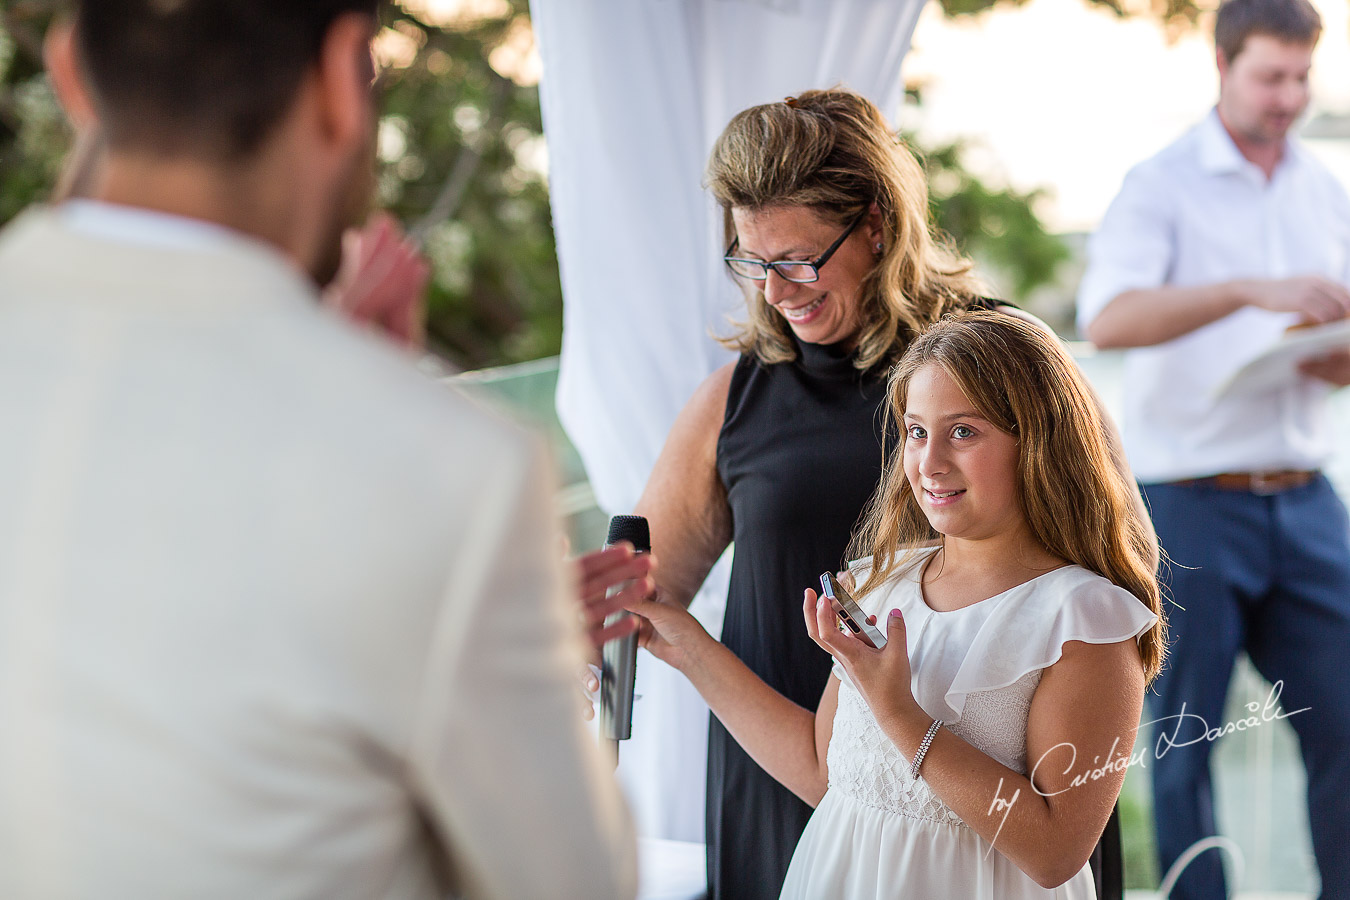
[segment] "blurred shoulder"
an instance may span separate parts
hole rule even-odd
[[[305,405],[295,413],[332,442],[332,452],[380,456],[385,467],[416,466],[437,469],[462,469],[482,466],[525,465],[540,452],[540,442],[529,430],[465,391],[450,378],[436,377],[419,370],[414,359],[379,336],[357,328],[327,309],[315,309],[305,322],[295,323],[293,340],[288,344],[294,379],[309,387],[296,392],[295,399]]]
[[[725,405],[733,378],[739,363],[734,361],[725,364],[716,369],[703,380],[690,398],[690,405],[703,408],[720,410]]]
[[[1189,183],[1203,171],[1201,161],[1204,150],[1206,121],[1195,125],[1157,152],[1135,164],[1128,170],[1123,182],[1122,191],[1165,193],[1173,185]]]
[[[730,362],[716,369],[701,382],[690,397],[680,414],[680,418],[686,423],[698,426],[702,430],[715,432],[720,429],[724,419],[732,382],[738,363]]]

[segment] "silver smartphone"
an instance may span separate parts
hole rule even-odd
[[[886,645],[886,637],[881,631],[867,622],[867,617],[849,594],[830,572],[826,572],[819,576],[823,594],[829,601],[842,626],[870,646],[880,649]]]

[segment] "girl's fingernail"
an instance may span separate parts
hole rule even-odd
[[[817,600],[816,606],[818,610],[824,609],[825,603],[825,599],[822,597]]]
[[[901,611],[898,609],[892,609],[889,614],[891,617],[900,618],[902,617]]]

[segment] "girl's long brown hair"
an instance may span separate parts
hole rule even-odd
[[[731,209],[760,210],[776,206],[804,206],[843,228],[875,203],[882,218],[882,252],[859,290],[861,322],[854,365],[863,370],[897,359],[911,338],[948,311],[963,308],[986,291],[972,272],[972,264],[936,236],[931,227],[926,176],[921,166],[875,105],[852,91],[833,89],[808,91],[789,100],[748,108],[734,117],[714,144],[704,181],[722,207],[727,245],[735,236]],[[746,281],[748,318],[724,344],[768,364],[790,361],[796,356],[789,326],[768,304],[761,289]]]
[[[1166,628],[1148,535],[1132,510],[1133,491],[1112,460],[1098,408],[1078,368],[1055,338],[1024,320],[999,312],[964,312],[945,317],[914,341],[892,372],[888,386],[888,416],[901,422],[912,377],[923,367],[936,364],[954,380],[980,415],[1019,442],[1018,485],[1024,515],[1034,537],[1052,554],[1102,576],[1136,596],[1159,619],[1138,643],[1149,682],[1160,670],[1166,651]],[[850,558],[873,557],[872,570],[863,593],[874,590],[914,558],[910,549],[940,537],[931,527],[909,485],[903,465],[904,428],[898,452],[891,452],[882,480],[863,517],[849,551]]]

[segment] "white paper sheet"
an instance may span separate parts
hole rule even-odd
[[[1343,319],[1335,322],[1291,331],[1264,353],[1249,362],[1223,383],[1215,392],[1216,399],[1245,394],[1258,393],[1287,386],[1303,377],[1298,370],[1299,363],[1339,349],[1350,348],[1350,319]]]

